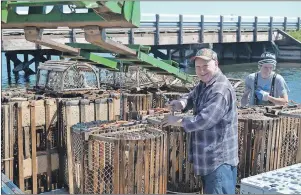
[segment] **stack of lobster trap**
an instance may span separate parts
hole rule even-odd
[[[165,194],[166,190],[165,183],[167,182],[166,171],[166,136],[164,132],[158,129],[145,124],[126,122],[112,122],[96,121],[93,123],[80,123],[72,127],[72,142],[74,187],[75,193],[104,194],[134,194],[138,193]]]
[[[126,73],[107,74],[83,63],[59,62],[49,61],[39,67],[37,83],[34,89],[20,92],[16,91],[6,91],[2,93],[1,142],[2,146],[1,153],[2,160],[1,171],[19,187],[25,193],[39,193],[65,187],[72,193],[150,193],[163,194],[167,192],[173,192],[194,193],[199,191],[202,183],[194,176],[193,165],[187,159],[187,151],[190,144],[189,135],[183,129],[170,127],[164,128],[157,124],[162,120],[163,113],[168,114],[164,108],[167,102],[178,98],[193,89],[193,85],[188,85],[170,77],[151,75],[139,69],[132,70]],[[301,146],[300,141],[301,131],[300,118],[301,108],[297,106],[293,108],[269,108],[245,109],[239,111],[239,156],[240,160],[238,172],[241,178],[293,164],[301,161]],[[233,79],[231,81],[237,92],[241,91],[242,81]],[[123,84],[120,75],[125,77]],[[141,123],[147,117],[148,122]]]

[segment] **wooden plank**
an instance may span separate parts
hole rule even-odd
[[[126,142],[125,140],[120,140],[120,164],[119,168],[120,172],[119,178],[120,176],[119,187],[119,193],[121,194],[125,194],[125,164],[127,162],[125,148],[126,150],[125,146]]]
[[[177,136],[175,134],[174,130],[172,130],[173,132],[171,136],[172,144],[171,159],[172,166],[171,171],[171,179],[173,184],[177,183],[176,182],[176,165],[177,167],[176,160],[176,156],[177,144],[176,146]]]
[[[46,143],[47,161],[47,174],[46,178],[47,186],[47,191],[50,191],[52,186],[51,185],[52,181],[51,164],[51,152],[50,154],[52,139],[52,134],[50,126],[51,125],[50,106],[50,101],[46,100],[45,101],[46,105],[45,106],[45,119],[46,137]]]
[[[157,193],[161,194],[165,194],[164,191],[164,185],[163,187],[164,183],[163,181],[164,173],[164,166],[165,162],[164,161],[165,159],[163,155],[164,155],[164,138],[162,135],[160,138],[161,143],[160,144],[160,162],[159,177],[160,177],[159,180],[159,192]]]
[[[280,130],[281,124],[279,120],[277,120],[277,124],[276,137],[275,152],[274,167],[274,169],[277,169],[278,168],[277,164],[278,166],[278,159],[280,152],[281,147],[280,147],[279,143],[280,145],[280,140],[282,139],[279,139],[281,128]]]
[[[112,98],[108,98],[107,101],[108,99],[108,117],[109,121],[113,121],[115,119],[114,116],[114,111],[113,102]]]
[[[18,103],[18,120],[17,118],[18,126],[18,170],[19,174],[18,177],[19,187],[21,191],[24,191],[24,182],[23,165],[24,156],[23,153],[23,136],[22,119],[22,103]]]
[[[120,103],[121,105],[120,100],[120,95],[114,95],[117,96],[113,98],[113,105],[114,109],[113,107],[114,111],[114,118],[115,120],[119,120],[120,116],[120,110],[121,112]]]
[[[68,172],[68,176],[69,192],[70,194],[74,194],[74,190],[73,175],[73,166],[71,144],[71,116],[72,118],[71,106],[67,105],[66,108],[66,122],[67,144],[66,142],[67,148],[67,156]]]
[[[24,140],[25,144],[24,142],[25,149],[25,153],[24,157],[25,159],[30,158],[30,132],[29,127],[25,127],[23,128],[24,132]]]
[[[270,170],[274,170],[274,164],[275,148],[276,130],[277,124],[273,119],[273,131],[271,141],[272,139],[271,145],[271,149],[270,164]]]
[[[255,132],[254,149],[252,152],[252,157],[251,161],[252,159],[251,166],[251,173],[252,175],[256,175],[257,173],[257,167],[258,157],[260,149],[261,138],[262,134],[262,129],[254,129]]]
[[[160,41],[160,28],[159,30],[160,15],[158,14],[156,14],[156,19],[155,26],[156,30],[155,28],[154,42],[156,42],[153,44],[158,45],[159,45]]]
[[[164,138],[164,163],[163,161],[164,165],[163,172],[164,172],[163,183],[164,188],[163,190],[163,194],[166,194],[167,192],[168,175],[168,149],[169,151],[168,144],[168,133],[165,133]]]
[[[120,170],[119,172],[120,157],[119,159],[120,155],[119,153],[120,151],[120,142],[119,140],[114,143],[114,150],[113,167],[114,165],[113,171],[114,169],[113,178],[113,194],[119,194],[120,192],[119,180],[119,176]]]
[[[155,139],[151,139],[151,154],[150,159],[151,157],[150,163],[151,161],[150,166],[150,182],[149,187],[150,185],[149,192],[150,194],[154,194],[155,193],[154,188],[155,171],[155,166],[154,168],[155,164]]]
[[[149,185],[150,177],[149,173],[150,169],[150,162],[149,158],[150,156],[150,141],[148,138],[145,142],[144,160],[144,171],[145,169],[144,178],[144,184],[145,182],[144,189],[144,194],[149,194],[149,187],[150,187]]]
[[[129,175],[129,167],[130,169],[129,162],[129,153],[128,149],[129,149],[128,143],[129,141],[124,140],[124,148],[125,150],[124,155],[123,155],[126,160],[126,162],[124,164],[125,173],[124,186],[124,191],[126,195],[128,192],[128,185],[129,179],[128,181]]]
[[[273,24],[273,18],[271,15],[270,19],[269,28],[269,41],[273,41],[273,27],[274,29]]]
[[[15,137],[15,133],[13,129],[14,129],[15,114],[15,107],[13,103],[9,104],[9,118],[8,125],[9,129],[12,129],[9,132],[10,139],[9,142],[10,148],[9,150],[10,154],[9,156],[13,158],[14,158],[14,153]],[[8,176],[10,180],[14,181],[14,164],[13,159],[9,162],[10,166],[10,171]]]
[[[179,133],[179,158],[178,156],[179,160],[179,183],[182,183],[183,181],[183,167],[184,151],[184,144],[183,135],[183,131],[182,129]]]
[[[267,131],[266,133],[268,126],[268,122],[266,119],[263,123],[263,127],[260,137],[261,135],[261,139],[260,154],[260,173],[263,173],[264,170],[267,170],[263,168],[265,167],[264,160],[266,145],[266,135]]]
[[[134,177],[135,170],[134,163],[134,158],[135,158],[134,154],[136,141],[130,141],[129,144],[129,165],[128,163],[129,169],[128,185],[128,189],[127,193],[132,194],[134,194],[135,189],[134,188],[134,180],[135,182]]]
[[[199,37],[200,35],[199,39],[199,42],[202,43],[204,42],[204,15],[201,15],[201,21],[200,26],[201,28],[200,33]]]
[[[4,160],[5,158],[4,165],[4,172],[6,175],[10,175],[10,169],[12,169],[14,168],[10,166],[10,161],[14,160],[9,158],[11,158],[10,151],[10,146],[11,148],[10,141],[10,132],[8,131],[13,131],[13,129],[10,130],[9,127],[9,115],[10,117],[9,109],[9,105],[2,105],[2,109],[3,113],[2,114],[4,118],[4,121],[1,122],[4,123],[4,129],[0,130],[3,131],[4,131],[4,135],[1,136],[4,136],[4,144],[3,142],[4,150],[4,159],[1,160]]]
[[[143,101],[143,106],[142,110],[148,110],[147,105],[148,101],[147,103],[147,95],[144,95],[142,99]]]
[[[271,118],[269,121],[268,137],[267,149],[266,165],[266,171],[270,171],[270,163],[271,147],[272,138],[273,126],[273,121]]]
[[[189,134],[186,134],[186,152],[187,156],[185,164],[186,164],[185,181],[186,186],[188,183],[189,185],[190,175],[190,164],[192,163],[189,163],[188,155],[189,153],[189,148],[192,141],[191,133],[187,133]],[[188,185],[187,187],[189,187]]]
[[[258,35],[258,16],[255,16],[254,19],[254,25],[253,38],[253,42],[257,42],[258,37],[257,39]]]
[[[179,45],[183,44],[183,38],[184,34],[183,27],[183,15],[180,14],[179,17],[179,30],[178,39],[178,43]]]
[[[248,119],[247,137],[247,142],[246,159],[246,175],[244,176],[248,177],[250,174],[251,169],[252,155],[251,157],[252,153],[252,142],[251,138],[252,140],[253,121],[252,119]]]
[[[288,122],[286,127],[287,129],[286,134],[284,134],[280,141],[282,141],[283,140],[286,147],[285,148],[285,162],[286,162],[285,166],[289,166],[291,163],[291,155],[292,153],[290,145],[294,143],[289,143],[292,141],[294,132],[293,125],[294,119],[290,118],[286,118],[287,122]],[[279,142],[280,147],[280,149],[282,145]],[[284,117],[283,119],[285,120]]]
[[[241,172],[241,174],[240,172],[241,178],[245,178],[246,172],[246,159],[247,143],[248,127],[248,122],[247,120],[243,120],[244,125],[243,130],[241,133],[243,137],[242,152],[241,151],[242,155],[241,156],[239,168]]]
[[[289,140],[287,144],[288,145],[292,145],[290,146],[289,147],[288,154],[289,154],[287,162],[288,162],[288,166],[294,163],[293,154],[294,154],[293,150],[293,146],[295,142],[294,139],[295,141],[295,135],[297,135],[296,128],[297,124],[296,123],[296,118],[289,118],[290,123],[290,127],[289,129],[290,131]]]
[[[220,22],[219,27],[220,25],[219,36],[219,43],[223,43],[223,29],[224,23],[223,25],[224,21],[224,17],[222,16],[220,16]]]
[[[301,139],[300,141],[301,137],[301,119],[298,119],[298,123],[297,128],[298,130],[297,135],[299,139],[298,140],[297,152],[296,159],[296,163],[301,163]],[[299,25],[300,23],[300,17],[298,19],[299,21]]]
[[[101,98],[103,99],[95,100],[95,109],[96,120],[100,120],[107,121],[108,119],[108,106],[107,99],[105,98]]]
[[[37,137],[36,136],[36,127],[35,110],[35,101],[31,101],[30,104],[30,109],[31,123],[30,121],[31,127],[31,139],[32,143],[31,147],[32,167],[32,192],[33,194],[37,194],[38,190],[37,181],[37,163],[36,158],[37,160],[36,141]]]
[[[284,154],[281,155],[281,165],[279,166],[283,167],[286,166],[287,161],[288,149],[288,142],[283,148],[282,144],[280,149],[283,150]],[[281,123],[283,124],[282,129],[283,138],[280,139],[285,139],[287,134],[289,133],[288,123],[288,119],[286,116],[285,118],[281,118]]]
[[[159,192],[159,178],[160,164],[159,166],[160,162],[159,160],[160,154],[160,139],[158,136],[156,139],[156,147],[155,162],[156,160],[155,165],[155,192],[153,193],[158,194]]]
[[[238,21],[237,36],[237,42],[241,42],[241,25],[242,17],[240,16],[238,16]]]
[[[136,160],[136,175],[135,179],[137,184],[137,192],[135,193],[141,194],[143,193],[142,186],[143,170],[143,155],[144,153],[143,148],[144,144],[143,140],[139,140],[138,143],[137,162]]]

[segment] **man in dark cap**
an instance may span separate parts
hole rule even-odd
[[[194,173],[202,179],[205,194],[235,194],[235,190],[237,174],[238,154],[238,124],[236,104],[236,97],[235,92],[230,82],[220,70],[218,66],[218,60],[217,55],[213,50],[204,48],[198,51],[196,55],[193,59],[195,64],[195,70],[200,82],[190,93],[177,100],[171,101],[168,106],[172,110],[186,110],[193,109],[193,117],[182,117],[170,115],[165,118],[162,123],[164,127],[168,125],[176,126],[180,126],[184,128],[185,132],[191,134],[189,154],[189,160],[193,163],[194,169]]]

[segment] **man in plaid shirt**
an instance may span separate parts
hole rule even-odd
[[[204,48],[198,51],[194,58],[195,62],[195,67],[196,73],[200,80],[200,83],[190,93],[178,100],[173,100],[168,106],[173,110],[180,110],[184,111],[189,109],[193,109],[194,117],[186,117],[182,118],[178,116],[174,116],[170,115],[163,120],[163,125],[182,126],[187,133],[191,134],[189,160],[193,163],[195,175],[200,176],[203,182],[204,190],[204,194],[235,194],[238,158],[238,124],[236,104],[236,97],[235,92],[230,82],[218,67],[217,55],[213,50]]]

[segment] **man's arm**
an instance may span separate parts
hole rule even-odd
[[[254,81],[252,81],[252,77],[253,76],[249,75],[245,78],[245,84],[244,93],[241,99],[241,105],[242,107],[247,105],[249,102],[248,103],[249,99],[249,95],[252,90],[251,83],[252,85]]]
[[[181,103],[183,107],[183,109],[187,110],[185,111],[189,110],[193,108],[193,96],[195,95],[198,85],[195,87],[194,88],[194,89],[187,94],[183,95],[179,100]]]
[[[276,87],[278,92],[279,90],[280,97],[276,98],[269,95],[268,97],[268,101],[269,101],[276,105],[284,105],[288,103],[288,92],[289,90],[287,85],[284,79],[281,75],[277,75],[276,80]]]
[[[251,89],[250,89],[246,86],[245,85],[245,89],[241,99],[241,106],[246,106],[248,104],[249,96],[249,95],[251,91]]]
[[[186,132],[190,132],[203,130],[207,130],[211,128],[215,125],[220,122],[220,121],[224,116],[228,108],[226,99],[221,94],[217,93],[215,94],[213,94],[213,95],[205,104],[201,105],[202,107],[201,111],[194,117],[191,117],[183,118],[182,123],[183,127]]]
[[[284,105],[288,103],[288,96],[289,95],[285,94],[283,95],[278,98],[273,97],[269,95],[268,97],[268,101],[269,101],[276,105]]]

